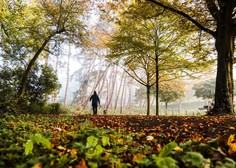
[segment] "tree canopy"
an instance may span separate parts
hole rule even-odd
[[[0,54],[2,62],[1,70],[4,71],[7,67],[11,67],[10,71],[17,71],[17,80],[15,90],[14,98],[19,99],[19,103],[25,98],[29,101],[30,97],[35,93],[31,93],[32,89],[37,82],[35,81],[36,76],[39,77],[38,81],[40,86],[39,90],[35,89],[43,95],[49,94],[53,92],[55,88],[58,88],[54,82],[58,82],[53,70],[45,67],[39,68],[43,58],[47,58],[49,54],[53,55],[52,51],[59,46],[57,42],[69,42],[80,47],[84,45],[87,34],[83,20],[85,16],[84,12],[87,8],[87,4],[85,2],[74,0],[30,0],[26,1],[18,0],[5,0],[0,2],[1,6],[0,15]],[[45,75],[40,77],[40,73]],[[43,89],[46,85],[48,87]]]
[[[214,107],[209,114],[213,115],[232,114],[234,113],[233,100],[233,75],[234,53],[235,45],[236,25],[235,18],[236,14],[235,10],[236,6],[236,0],[219,1],[209,0],[192,1],[186,0],[167,1],[157,0],[146,0],[158,6],[170,11],[189,21],[195,25],[199,30],[202,30],[204,35],[208,34],[212,36],[215,41],[215,46],[217,53],[217,73],[216,77],[215,98],[215,102]],[[140,1],[135,1],[135,3],[140,3]]]
[[[207,68],[213,61],[208,57],[209,51],[205,46],[200,49],[196,49],[201,45],[198,39],[198,34],[192,29],[192,24],[182,24],[182,20],[171,13],[163,10],[158,7],[153,8],[150,3],[141,3],[139,4],[135,4],[127,5],[123,8],[119,9],[116,17],[113,18],[114,32],[111,36],[111,40],[107,42],[107,46],[110,48],[110,52],[107,57],[124,68],[126,72],[138,82],[146,87],[147,87],[147,100],[149,103],[150,88],[156,83],[161,83],[162,81],[171,80],[185,76],[191,76],[195,73]],[[158,72],[157,73],[156,64],[158,68]]]
[[[5,1],[5,12],[0,21],[1,27],[1,41],[5,44],[1,46],[3,52],[2,54],[5,62],[8,61],[14,61],[23,63],[25,68],[25,72],[22,77],[21,88],[19,91],[19,95],[24,95],[26,89],[27,81],[30,72],[33,66],[39,57],[42,53],[49,52],[53,45],[53,42],[58,41],[69,41],[74,43],[78,45],[82,45],[84,34],[85,36],[84,26],[82,22],[82,15],[87,5],[83,2],[72,0],[61,1],[55,0],[48,0],[28,1],[26,2],[18,0],[12,1]]]

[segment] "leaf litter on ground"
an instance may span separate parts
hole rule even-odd
[[[236,141],[235,137],[236,131],[236,117],[211,117],[205,116],[193,117],[187,116],[183,117],[171,116],[131,116],[109,115],[83,115],[63,116],[65,115],[21,114],[17,116],[6,114],[0,117],[1,130],[0,131],[0,166],[7,167],[71,167],[84,167],[161,167],[235,167],[236,153]]]

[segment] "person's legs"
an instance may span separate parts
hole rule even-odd
[[[93,115],[96,115],[97,113],[97,106],[93,106]]]
[[[97,114],[97,106],[93,107],[95,108],[94,113],[96,116]]]

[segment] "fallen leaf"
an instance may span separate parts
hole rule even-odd
[[[66,150],[66,148],[60,145],[61,146],[56,147],[60,150]]]
[[[79,163],[79,164],[74,167],[76,168],[88,168],[86,164],[86,162],[83,158]]]
[[[143,159],[143,154],[139,153],[135,154],[132,160],[134,162],[136,162]]]

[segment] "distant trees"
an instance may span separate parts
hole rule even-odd
[[[160,84],[160,85],[159,91],[160,101],[165,103],[165,107],[167,110],[168,104],[168,103],[173,102],[184,97],[185,87],[185,83],[179,80],[174,80],[172,81],[167,81]]]
[[[214,100],[215,93],[215,89],[216,83],[215,78],[211,78],[213,79],[209,79],[195,84],[192,89],[195,90],[194,96],[196,96],[198,98],[206,99],[210,99]],[[234,95],[236,95],[236,91],[234,91]],[[234,81],[234,85],[236,82],[236,81]]]
[[[196,98],[209,99],[213,99],[215,94],[215,79],[208,79],[210,80],[203,81],[198,83],[194,85],[192,89],[195,90],[194,96],[198,97]]]

